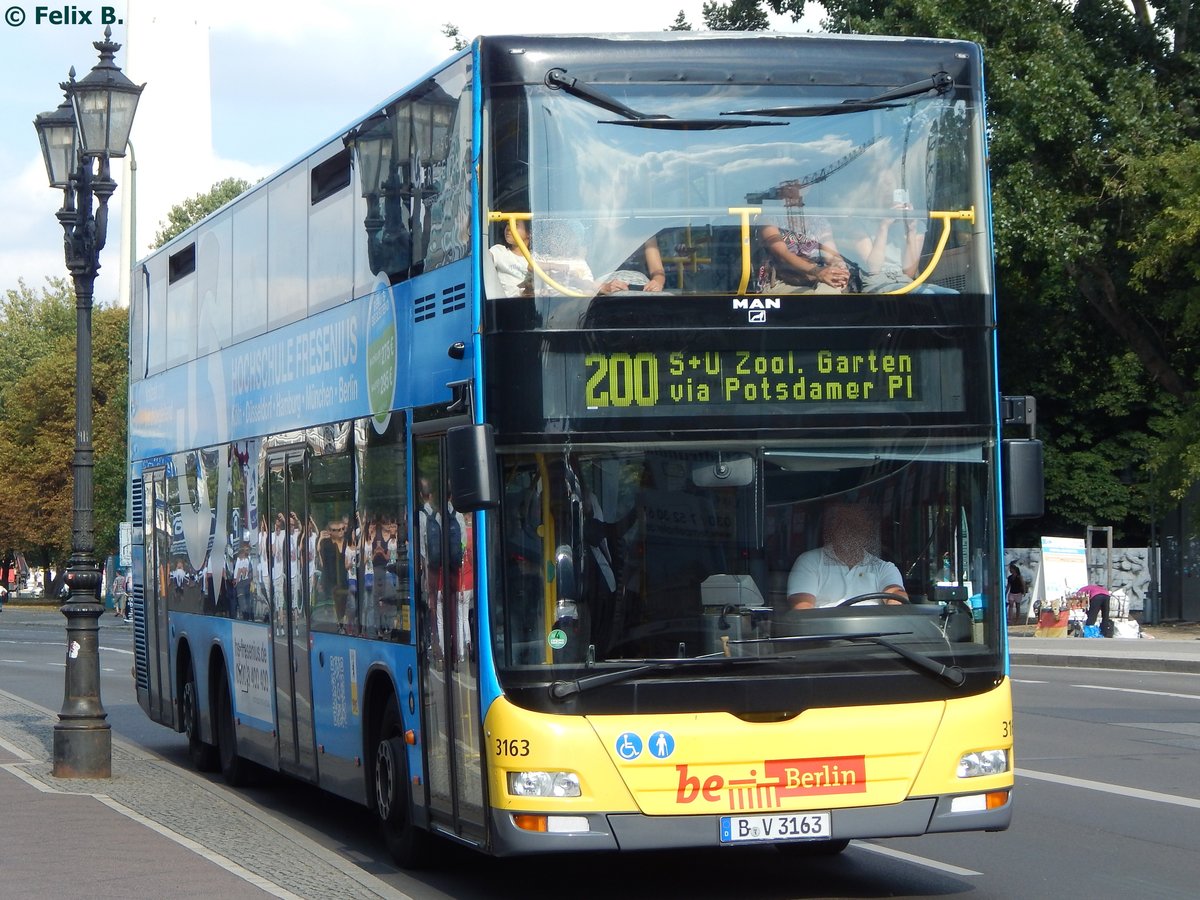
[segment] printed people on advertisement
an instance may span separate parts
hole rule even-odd
[[[357,519],[346,519],[345,530],[345,541],[343,555],[346,577],[346,594],[344,615],[341,621],[345,631],[350,634],[358,634],[359,567],[359,532],[357,526]]]
[[[420,559],[422,600],[427,617],[427,633],[422,637],[437,662],[443,659],[442,622],[442,554],[441,527],[442,517],[435,507],[436,496],[427,478],[420,478],[418,487],[421,501],[418,517],[418,546]]]
[[[236,618],[249,619],[253,616],[251,592],[251,564],[249,556],[249,545],[244,541],[240,544],[233,568],[234,593],[236,607],[234,614]]]

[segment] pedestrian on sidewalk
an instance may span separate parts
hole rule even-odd
[[[122,570],[118,570],[113,582],[114,610],[114,614],[118,617],[129,621],[128,608],[128,575]]]
[[[1089,601],[1088,611],[1084,627],[1096,625],[1098,615],[1101,619],[1100,630],[1101,636],[1111,638],[1114,633],[1114,626],[1111,619],[1110,604],[1110,595],[1107,588],[1092,583],[1079,589],[1076,594],[1088,597]]]
[[[1006,588],[1008,624],[1018,624],[1020,617],[1020,610],[1027,590],[1025,581],[1017,564],[1014,562],[1009,564],[1009,572]]]

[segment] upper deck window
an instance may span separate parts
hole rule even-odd
[[[532,216],[529,240],[534,273],[527,291],[548,298],[658,289],[678,293],[763,293],[815,289],[817,266],[843,266],[848,273],[834,286],[840,292],[884,292],[928,269],[921,284],[962,292],[984,292],[988,280],[980,108],[965,88],[857,106],[836,114],[806,115],[812,107],[829,107],[879,92],[871,87],[661,84],[598,84],[599,89],[635,111],[693,123],[683,127],[629,120],[580,96],[541,85],[496,89],[490,100],[490,211]],[[794,256],[804,258],[787,272],[769,247],[781,238]],[[750,237],[751,264],[742,266],[742,234]],[[490,245],[504,241],[503,221],[494,223]]]

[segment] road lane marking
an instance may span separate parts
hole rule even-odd
[[[924,857],[919,856],[895,849],[861,841],[854,841],[853,846],[896,859],[951,874],[963,876],[981,876],[982,872],[963,868]]]
[[[1038,780],[1093,790],[1121,796],[1186,807],[1200,809],[1200,799],[1191,798],[1077,778],[1068,776],[1017,768],[1015,774],[1019,777],[1026,777]]]
[[[1077,684],[1071,686],[1077,688],[1141,694],[1147,694],[1162,697],[1169,697],[1193,700],[1200,700],[1200,695],[1157,691],[1153,690],[1116,687],[1085,684]]]

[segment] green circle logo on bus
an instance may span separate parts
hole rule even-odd
[[[558,629],[554,629],[549,634],[548,639],[548,643],[551,648],[555,650],[559,650],[565,647],[568,641],[565,631]]]
[[[368,305],[368,318],[366,348],[366,371],[369,408],[376,429],[382,431],[387,428],[395,390],[398,346],[395,313],[390,286],[386,279],[380,279]]]

